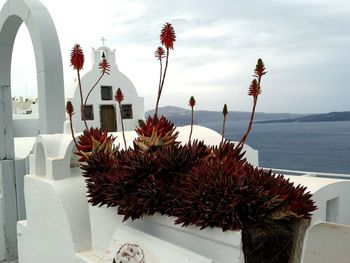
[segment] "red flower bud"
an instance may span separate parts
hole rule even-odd
[[[258,81],[255,79],[253,79],[249,88],[248,96],[249,94],[249,96],[253,96],[254,98],[255,100],[261,92],[261,90],[258,84]]]
[[[189,106],[192,108],[195,106],[196,102],[193,96],[191,96],[189,102]]]
[[[169,48],[173,49],[173,45],[176,40],[176,37],[174,29],[172,25],[171,24],[167,22],[168,23],[165,23],[161,31],[160,38],[161,44],[164,45],[168,50]]]
[[[163,48],[159,46],[154,53],[155,57],[159,60],[160,60],[165,57],[165,52]]]
[[[66,106],[66,111],[69,116],[72,116],[74,113],[74,108],[71,102],[72,101],[67,101]]]
[[[265,71],[265,67],[263,62],[261,58],[259,58],[257,62],[257,63],[256,67],[254,71],[256,75],[253,76],[257,77],[261,77],[260,78],[268,72]]]
[[[225,104],[224,103],[223,112],[224,117],[226,117],[228,113],[227,105]]]
[[[81,70],[83,68],[84,60],[84,55],[82,50],[79,44],[75,44],[72,50],[71,51],[70,58],[71,66],[73,66],[73,69],[77,70]]]
[[[119,103],[120,103],[124,100],[124,96],[120,88],[118,88],[115,95],[115,100]]]
[[[110,66],[108,60],[105,58],[103,58],[99,64],[99,69],[100,69],[102,74],[107,73],[105,74],[109,74],[110,70]]]

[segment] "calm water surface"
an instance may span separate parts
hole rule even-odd
[[[350,174],[350,121],[345,121],[341,122],[326,122],[304,123],[276,123],[254,124],[246,143],[259,151],[259,158],[260,166],[274,168],[319,172],[342,173]],[[233,140],[239,140],[246,128],[246,123],[240,122],[228,122],[225,134],[228,139]],[[221,133],[222,122],[217,123],[201,123],[201,125],[211,128]]]

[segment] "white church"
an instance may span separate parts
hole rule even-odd
[[[111,68],[109,75],[105,74],[98,84],[90,94],[85,110],[85,116],[89,127],[99,127],[110,132],[114,132],[121,131],[121,119],[123,119],[125,130],[134,130],[140,120],[144,120],[144,98],[139,96],[133,84],[128,77],[118,70],[115,51],[106,46],[102,46],[97,49],[92,48],[91,54],[92,60],[92,68],[81,79],[83,94],[84,99],[87,94],[101,74],[98,66],[103,56],[109,61]],[[75,113],[73,123],[75,132],[80,132],[84,129],[84,125],[79,107],[80,107],[80,95],[77,80],[73,85],[65,88],[66,100],[70,100],[75,108]],[[122,105],[121,116],[117,103],[114,99],[114,95],[119,87],[125,96]]]
[[[226,263],[243,263],[240,231],[223,231],[217,228],[199,229],[193,226],[183,227],[174,224],[174,218],[159,215],[145,216],[139,220],[123,222],[121,216],[117,214],[115,208],[90,206],[87,202],[85,182],[78,164],[71,134],[62,132],[66,119],[64,109],[66,100],[71,100],[75,108],[74,125],[77,137],[83,126],[79,109],[80,103],[76,83],[71,87],[66,87],[66,99],[64,92],[62,59],[58,36],[50,14],[39,0],[7,0],[0,12],[0,262],[23,263]],[[348,263],[350,256],[350,210],[348,204],[350,197],[350,181],[332,174],[303,173],[296,176],[285,173],[292,182],[306,186],[312,194],[318,208],[307,228],[304,243],[297,262],[303,263],[318,262]],[[140,119],[144,119],[144,100],[140,97],[131,81],[117,69],[115,51],[103,45],[97,49],[92,49],[93,66],[82,78],[82,84],[85,95],[99,76],[98,63],[104,55],[112,65],[110,75],[105,76],[92,93],[85,113],[90,127],[100,126],[118,136],[115,143],[121,143],[120,121],[123,117],[127,131],[125,137],[130,147],[136,135],[134,129]],[[16,34],[22,23],[26,25],[31,36],[36,60],[39,103],[39,118],[32,122],[13,118],[11,90],[11,57]],[[194,125],[192,139],[204,140],[207,145],[219,145],[222,139],[220,134],[210,129]],[[244,144],[246,160],[255,166],[259,165],[258,151]],[[179,142],[187,143],[191,127],[177,127]],[[120,87],[125,97],[120,115],[113,96]],[[24,132],[30,137],[22,137]]]
[[[99,127],[110,132],[114,132],[121,131],[121,119],[123,119],[125,130],[134,130],[140,120],[144,120],[144,98],[139,96],[135,87],[128,77],[118,70],[116,62],[116,51],[104,45],[96,49],[92,47],[91,54],[92,65],[90,70],[83,75],[81,80],[84,99],[101,74],[98,67],[103,56],[110,62],[110,70],[109,74],[105,74],[97,85],[90,94],[85,110],[85,117],[89,127]],[[14,133],[16,137],[30,137],[40,134],[38,106],[40,99],[38,103],[31,105],[31,114],[14,114]],[[80,96],[79,91],[78,82],[76,79],[73,81],[66,81],[65,88],[65,101],[71,101],[75,109],[73,124],[75,132],[82,132],[85,128],[80,110]],[[117,88],[121,89],[124,95],[124,99],[121,105],[122,109],[120,114],[119,108],[114,98]]]

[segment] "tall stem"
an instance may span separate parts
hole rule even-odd
[[[84,107],[86,107],[87,102],[90,95],[93,90],[97,85],[101,79],[104,75],[105,73],[103,72],[100,76],[96,82],[89,91],[85,99],[84,103]]]
[[[158,106],[160,97],[160,93],[162,80],[162,60],[160,57],[160,75],[159,82],[158,93],[157,97],[156,108],[155,115],[158,116]]]
[[[221,142],[223,142],[224,141],[225,129],[226,120],[226,116],[225,115],[223,121],[222,134],[222,138]]]
[[[169,48],[167,48],[166,61],[164,70],[163,75],[161,82],[161,84],[159,88],[158,96],[156,106],[156,114],[158,113],[158,109],[159,103],[160,98],[164,84],[164,82],[168,66],[169,52]]]
[[[80,70],[78,69],[77,71],[78,83],[80,94],[81,105],[80,109],[81,107],[81,112],[82,118],[84,122],[85,126],[85,127],[88,131],[88,128],[85,115],[85,107],[83,102],[83,98],[81,82],[80,75]]]
[[[255,113],[255,111],[257,103],[257,98],[254,100],[252,112],[250,118],[248,127],[245,133],[242,137],[239,143],[236,148],[238,148],[244,144],[247,138],[252,127],[254,117]]]
[[[194,118],[194,111],[192,106],[191,109],[192,107],[191,116],[191,126],[189,138],[189,145],[191,142],[191,138],[193,130]]]
[[[127,146],[125,137],[124,128],[123,120],[122,115],[122,109],[120,101],[119,103],[118,101],[120,114],[122,129],[122,133],[124,142],[125,150],[127,150]]]
[[[73,140],[76,147],[78,151],[80,151],[78,147],[77,141],[76,141],[74,133],[72,120],[72,116],[73,115],[69,114],[70,128]]]
[[[252,113],[251,114],[248,127],[245,133],[242,137],[236,148],[237,148],[243,145],[245,142],[248,136],[253,124],[253,121],[255,113],[257,103],[259,92],[258,93],[255,98],[254,96]],[[261,76],[259,76],[258,78],[258,82],[257,84],[260,92]]]

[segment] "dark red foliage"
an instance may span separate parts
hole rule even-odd
[[[176,37],[175,32],[173,27],[169,22],[165,23],[161,31],[160,38],[161,44],[165,46],[167,50],[168,48],[173,49],[174,42],[176,41]]]
[[[92,128],[91,126],[90,130],[84,130],[82,135],[79,136],[78,140],[78,144],[77,146],[78,150],[77,155],[81,156],[80,160],[78,161],[85,161],[87,160],[89,155],[93,152],[100,151],[104,151],[110,153],[112,145],[111,145],[115,139],[112,135],[108,135],[107,131],[105,132],[101,132],[103,131],[99,128]]]
[[[79,44],[75,44],[72,50],[71,49],[70,60],[71,66],[73,66],[73,69],[77,70],[81,70],[83,68],[84,62],[84,55],[82,50]]]
[[[157,212],[177,217],[176,223],[187,225],[195,225],[202,228],[211,227],[219,227],[225,230],[234,230],[241,229],[245,225],[253,225],[263,221],[280,221],[296,218],[310,218],[312,211],[316,209],[309,193],[305,193],[306,189],[300,186],[296,187],[281,175],[277,175],[252,166],[243,158],[242,147],[236,148],[234,144],[224,141],[218,146],[208,148],[203,142],[195,142],[181,146],[176,144],[160,147],[150,152],[139,151],[136,143],[133,149],[124,150],[114,155],[98,152],[92,153],[82,167],[87,182],[89,202],[95,205],[117,206],[119,214],[125,215],[124,219],[136,219],[146,215],[151,215]]]
[[[210,148],[210,153],[209,158],[212,159],[217,159],[221,161],[228,161],[232,160],[244,163],[247,160],[244,157],[245,152],[242,152],[243,145],[237,148],[234,144],[229,141],[226,140],[221,142],[218,146],[214,146]]]
[[[83,171],[83,176],[86,177],[87,195],[91,204],[100,206],[104,205],[111,206],[116,206],[116,196],[118,188],[117,186],[123,182],[118,178],[120,178],[117,173],[115,173],[117,165],[117,158],[114,156],[104,152],[94,152],[85,160],[86,162],[81,164],[81,168]]]
[[[140,123],[140,127],[135,130],[138,136],[138,137],[135,141],[137,145],[141,150],[146,152],[155,150],[160,147],[165,146],[172,144],[177,144],[176,139],[179,133],[175,129],[175,125],[163,116],[159,120],[156,114],[154,117],[149,116],[146,122],[142,121]]]
[[[154,117],[149,116],[145,123],[143,120],[140,124],[140,127],[135,130],[138,135],[146,136],[147,137],[151,137],[152,133],[153,133],[153,129],[157,130],[157,134],[161,136],[165,136],[166,134],[170,132],[174,132],[175,128],[173,123],[172,123],[167,119],[163,116],[159,119],[155,114]]]

